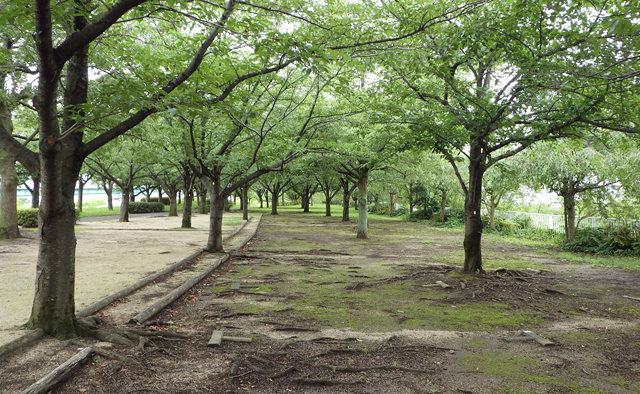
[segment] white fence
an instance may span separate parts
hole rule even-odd
[[[530,217],[531,219],[530,226],[535,228],[551,229],[559,233],[564,233],[564,215],[557,215],[533,213],[502,211],[496,211],[496,216],[502,217],[509,220],[519,217]],[[588,217],[581,220],[579,226],[581,228],[590,228],[606,227],[612,225],[617,226],[626,225],[637,228],[640,228],[640,220],[632,220],[609,218]]]

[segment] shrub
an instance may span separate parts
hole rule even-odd
[[[129,204],[129,210],[128,208],[129,213],[143,213],[162,212],[164,209],[164,204],[160,202],[133,202]]]
[[[622,226],[612,226],[604,228],[582,228],[577,230],[572,241],[562,244],[563,247],[572,251],[616,255],[640,255],[640,230],[624,225]]]
[[[35,208],[33,209],[26,209],[17,211],[17,219],[18,225],[27,228],[38,228],[38,221],[39,209]],[[78,221],[81,215],[81,213],[78,209],[74,209],[74,223]]]
[[[163,196],[162,201],[159,201],[158,197],[152,197],[148,199],[144,198],[140,201],[154,203],[161,202],[165,205],[170,205],[170,201],[169,197],[164,197]]]
[[[17,219],[18,225],[28,228],[38,228],[38,217],[39,209],[25,209],[23,210],[18,210],[17,215]]]

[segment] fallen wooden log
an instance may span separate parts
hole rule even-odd
[[[39,380],[21,393],[22,394],[45,394],[68,378],[75,370],[83,365],[91,355],[93,352],[93,348],[87,347],[56,368],[51,372]]]
[[[189,280],[179,287],[175,289],[164,297],[137,315],[130,319],[129,324],[139,324],[154,316],[202,280],[221,264],[229,258],[229,255],[225,255],[218,260],[203,271]]]
[[[194,259],[204,252],[204,250],[200,250],[161,271],[160,271],[137,282],[90,305],[76,313],[76,318],[86,317],[94,314],[98,311],[117,300],[126,296],[165,275],[174,271],[185,263]]]
[[[214,331],[207,345],[210,347],[215,346],[219,346],[223,340],[227,341],[236,342],[243,342],[248,343],[252,342],[252,338],[242,337],[224,336],[222,331]]]
[[[256,234],[260,225],[260,224],[262,216],[261,214],[258,218],[258,222],[255,228],[249,236],[248,236],[238,245],[229,249],[229,251],[237,251],[244,247]]]
[[[4,344],[0,346],[0,359],[5,355],[18,349],[20,349],[45,335],[43,329],[35,329],[37,330],[30,331],[14,340],[10,342]]]

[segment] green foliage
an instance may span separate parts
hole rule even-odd
[[[611,226],[604,228],[585,228],[577,230],[573,240],[562,245],[565,249],[578,252],[595,253],[611,255],[626,256],[640,255],[640,228],[633,226],[623,225],[621,226]]]
[[[145,213],[162,212],[164,209],[164,204],[161,202],[133,202],[129,204],[129,213]]]
[[[38,219],[39,209],[25,209],[23,210],[18,210],[18,215],[17,217],[18,225],[28,228],[38,228]]]
[[[146,202],[155,203],[160,202],[164,204],[165,205],[170,205],[170,201],[169,197],[163,197],[161,202],[158,197],[152,197],[148,199],[144,198],[143,197],[142,202]]]

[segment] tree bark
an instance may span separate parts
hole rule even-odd
[[[0,239],[14,239],[20,236],[17,219],[17,197],[18,177],[15,168],[15,160],[7,153],[0,148],[0,178],[2,183],[0,185]]]
[[[342,213],[342,222],[350,222],[350,205],[351,195],[356,186],[355,183],[353,186],[349,186],[349,181],[346,177],[344,178],[340,178],[340,182],[342,189],[343,194],[342,205],[343,208]]]
[[[249,220],[248,209],[248,196],[249,186],[248,184],[242,187],[242,198],[241,196],[242,204],[242,216],[244,221]]]
[[[80,130],[61,137],[57,103],[60,68],[53,50],[52,27],[48,2],[36,1],[36,43],[39,60],[38,90],[34,103],[38,113],[40,136],[39,141],[40,175],[42,182],[42,201],[40,205],[39,223],[40,241],[36,274],[35,295],[31,314],[27,326],[31,328],[42,328],[46,334],[62,339],[72,338],[78,335],[74,311],[75,265],[76,238],[74,232],[75,217],[74,206],[75,185],[79,175],[83,159],[78,153],[83,140]],[[81,114],[74,105],[86,102],[88,82],[88,46],[83,46],[71,57],[67,65],[64,95],[63,125],[65,132],[75,125],[74,114]],[[78,31],[86,25],[85,12],[80,12],[74,18],[74,30]]]
[[[443,224],[444,223],[446,219],[446,204],[447,190],[445,189],[441,189],[441,193],[440,212],[440,220]]]
[[[395,196],[396,192],[394,191],[390,191],[389,194],[389,211],[390,213],[394,213],[395,211]]]
[[[108,210],[113,211],[113,182],[105,179],[103,182],[103,191],[104,189],[106,196],[107,194],[107,206]]]
[[[575,235],[576,229],[576,215],[575,196],[576,192],[572,183],[568,180],[564,180],[563,183],[564,183],[561,195],[563,199],[564,216],[565,226],[565,238],[568,243],[573,240]]]
[[[359,191],[358,208],[358,215],[357,238],[362,239],[368,239],[368,183],[369,173],[368,169],[362,169],[361,168],[357,185]]]
[[[203,178],[201,180],[206,186],[209,192],[210,204],[210,210],[209,233],[207,245],[205,251],[213,253],[224,252],[223,246],[222,227],[223,216],[225,205],[228,195],[221,193],[220,184],[220,174],[214,171],[211,172],[214,173],[209,176],[209,179]]]
[[[14,239],[20,236],[17,219],[17,196],[18,178],[15,166],[15,159],[7,152],[0,147],[0,239]],[[13,127],[11,109],[5,97],[0,97],[0,129],[2,134],[13,135]],[[0,72],[0,91],[6,92],[6,80],[7,74]],[[13,45],[12,40],[5,40],[7,50],[11,49]]]
[[[193,192],[193,188],[184,190],[184,201],[181,228],[192,228],[191,219],[192,214]]]
[[[177,189],[172,189],[166,192],[168,197],[169,197],[170,203],[169,208],[169,212],[168,216],[172,216],[176,217],[178,216],[177,205],[177,196],[178,192]],[[160,201],[162,201],[162,198],[160,198]]]
[[[31,208],[34,209],[39,208],[40,202],[40,176],[34,176],[32,177],[33,181],[33,188],[31,192],[32,196],[31,203]]]
[[[129,214],[128,209],[129,211],[130,196],[133,192],[128,188],[121,187],[122,191],[122,196],[120,208],[119,222],[129,222]]]
[[[463,243],[465,252],[464,271],[470,273],[483,272],[481,246],[482,229],[481,210],[482,188],[482,180],[485,169],[484,158],[482,154],[480,146],[477,145],[472,147],[470,151],[469,180],[468,189],[465,198],[465,234]]]
[[[279,182],[276,182],[273,187],[272,194],[271,215],[278,215],[278,211],[277,210],[278,206],[279,196],[280,189]]]

